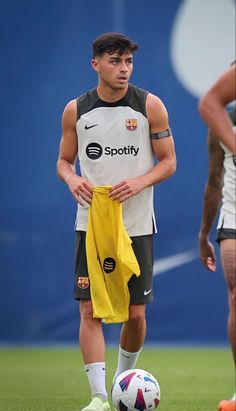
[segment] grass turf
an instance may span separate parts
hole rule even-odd
[[[0,353],[0,411],[78,411],[89,402],[90,392],[83,368],[81,354],[77,348],[50,349],[29,349],[1,348]],[[137,368],[143,368],[154,374],[161,385],[161,401],[157,411],[216,411],[219,400],[227,398],[232,395],[234,383],[231,353],[229,349],[177,349],[149,348],[145,347],[138,361]],[[107,386],[110,387],[116,364],[117,353],[115,349],[109,348],[107,352]]]

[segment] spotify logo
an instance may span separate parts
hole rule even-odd
[[[106,273],[110,273],[115,270],[116,264],[114,259],[110,257],[109,257],[105,258],[105,259],[103,263],[103,268]]]
[[[99,144],[95,143],[91,143],[87,146],[86,151],[86,153],[88,157],[92,160],[95,160],[101,157],[103,151],[101,146]]]

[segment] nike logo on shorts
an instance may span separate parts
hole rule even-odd
[[[152,290],[152,289],[148,290],[145,290],[144,292],[144,296],[148,295]]]

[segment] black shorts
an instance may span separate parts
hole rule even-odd
[[[233,229],[221,228],[217,230],[216,242],[217,241],[220,245],[220,242],[226,239],[236,239],[236,230]]]
[[[128,284],[130,295],[130,304],[145,304],[151,302],[153,299],[153,235],[145,235],[143,236],[131,237],[133,249],[140,267],[141,275],[138,277],[134,274],[131,278]],[[86,232],[82,231],[76,231],[75,244],[75,275],[74,298],[80,300],[80,299],[89,300],[91,299],[90,291],[89,278],[87,264],[85,242],[86,236]]]

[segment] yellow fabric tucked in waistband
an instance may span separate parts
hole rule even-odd
[[[133,274],[140,276],[140,269],[131,245],[132,242],[125,228],[122,217],[122,204],[116,200],[112,200],[108,197],[109,191],[112,186],[95,186],[93,189],[93,196],[92,203],[89,209],[86,239],[86,251],[92,303],[93,307],[93,317],[102,319],[107,323],[114,323],[127,321],[129,317],[129,307],[130,297],[127,283]]]

